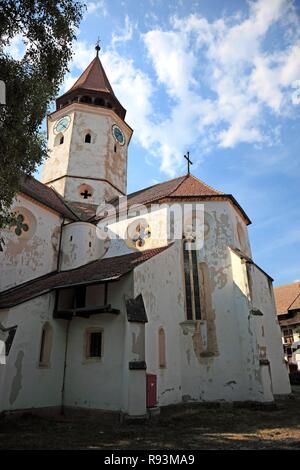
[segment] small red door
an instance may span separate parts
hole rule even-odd
[[[153,374],[146,374],[147,397],[147,406],[148,408],[155,407],[157,402],[157,376]]]

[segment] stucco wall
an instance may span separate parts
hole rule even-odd
[[[266,359],[270,362],[270,368],[273,393],[279,395],[289,394],[291,390],[289,381],[287,368],[285,364],[281,337],[281,333],[276,312],[272,282],[256,266],[252,265],[248,268],[251,277],[252,287],[252,302],[253,308],[260,310],[264,315],[256,317],[257,327],[257,339],[259,346],[261,355],[265,355]]]
[[[199,322],[186,320],[184,302],[185,295],[184,288],[182,250],[180,241],[176,242],[171,248],[135,269],[135,296],[142,292],[145,302],[149,322],[146,326],[146,352],[147,372],[157,374],[159,404],[164,405],[180,401],[223,400],[254,400],[267,401],[272,399],[266,384],[264,389],[260,367],[254,326],[249,319],[249,299],[244,268],[239,257],[232,253],[229,246],[234,246],[249,252],[246,228],[242,227],[245,231],[246,246],[242,247],[238,244],[236,229],[237,220],[228,203],[205,203],[205,215],[210,227],[202,248],[197,253],[198,262],[206,265],[208,270],[211,296],[211,310],[209,318]],[[166,335],[167,366],[164,370],[158,367],[158,332],[160,327],[164,327]]]
[[[15,307],[8,311],[0,310],[0,322],[6,327],[17,325],[17,329],[12,346],[5,365],[0,366],[0,410],[13,410],[46,407],[61,406],[61,389],[62,385],[65,335],[65,322],[52,319],[54,300],[54,294],[47,294]],[[47,321],[53,329],[52,349],[49,368],[43,368],[39,366],[39,359],[42,329]]]
[[[124,343],[126,315],[125,310],[125,296],[131,297],[132,291],[132,282],[129,276],[116,283],[109,284],[108,301],[113,307],[121,310],[120,315],[106,314],[96,314],[87,319],[74,317],[70,324],[69,334],[66,375],[65,406],[114,410],[125,410],[126,404],[124,404],[123,387],[129,387],[124,378],[124,368],[128,376],[128,359],[124,353]],[[86,328],[100,328],[103,332],[103,355],[101,359],[96,361],[86,359],[84,348]],[[100,305],[104,304],[103,289],[99,286],[88,287],[87,299]]]
[[[75,201],[86,201],[80,194],[80,186],[85,183],[90,187],[92,195],[88,200],[89,203],[98,204],[119,194],[126,193],[127,179],[127,148],[132,132],[125,122],[120,119],[113,111],[103,108],[99,108],[78,103],[74,103],[66,109],[57,111],[48,117],[48,126],[50,158],[45,162],[42,175],[42,181],[51,185],[68,200]],[[64,140],[63,144],[57,143],[56,136],[53,130],[56,122],[67,114],[71,119],[69,127],[63,134]],[[112,127],[116,123],[123,131],[126,137],[126,141],[124,145],[117,143],[112,134]],[[64,182],[58,181],[50,183],[55,179],[66,175],[71,175]],[[91,143],[85,143],[85,136],[88,132],[91,136]],[[97,178],[105,181],[98,181]]]
[[[51,271],[56,270],[57,266],[61,220],[60,216],[51,210],[22,195],[18,195],[13,204],[12,209],[25,216],[24,222],[28,224],[29,230],[26,232],[22,232],[21,236],[17,236],[14,231],[15,227],[13,227],[9,230],[2,229],[1,233],[5,241],[3,248],[3,252],[0,252],[1,265],[0,280],[0,290],[6,289],[18,284],[43,275]]]

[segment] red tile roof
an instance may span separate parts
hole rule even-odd
[[[40,182],[31,176],[24,176],[20,183],[20,192],[21,192],[27,195],[62,215],[71,220],[78,220],[78,217],[68,207],[64,202],[61,196],[60,196],[51,188]]]
[[[292,310],[300,309],[300,282],[295,282],[290,284],[286,285],[279,286],[274,288],[275,299],[277,312],[278,315],[286,314]]]
[[[232,195],[225,194],[209,186],[205,183],[194,176],[190,174],[175,178],[132,193],[127,196],[128,207],[135,205],[145,205],[165,199],[188,198],[194,197],[201,198],[217,198],[230,200],[238,209],[249,224],[252,223],[248,217]],[[119,199],[117,197],[108,202],[111,205],[118,206]]]
[[[70,89],[68,92],[70,92],[78,88],[97,91],[102,91],[110,93],[114,95],[114,93],[106,74],[104,69],[98,56],[96,56],[93,60]]]
[[[91,284],[107,280],[117,280],[124,275],[131,271],[140,264],[161,253],[171,245],[161,248],[153,249],[142,252],[136,252],[125,255],[97,260],[72,270],[58,272],[54,272],[5,291],[0,294],[0,308],[9,308],[24,302],[48,292],[54,289],[69,287],[80,284]]]

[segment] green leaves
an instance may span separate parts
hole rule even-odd
[[[80,1],[66,0],[55,1],[49,0],[25,0],[21,1],[5,0],[0,0],[0,79],[6,83],[6,107],[0,107],[0,226],[6,223],[10,219],[9,209],[14,196],[18,188],[18,183],[22,174],[31,174],[43,161],[47,156],[47,144],[45,134],[41,132],[41,126],[50,104],[57,94],[72,55],[72,43],[76,37],[75,32],[81,20],[84,6]],[[17,60],[3,50],[17,34],[23,35],[25,43],[25,54],[21,60]]]

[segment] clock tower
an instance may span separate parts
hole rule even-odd
[[[99,58],[100,47],[96,45],[96,56],[69,91],[56,99],[56,111],[47,116],[47,121],[49,156],[44,165],[42,176],[42,182],[52,187],[69,202],[96,205],[108,201],[114,197],[126,194],[127,178],[127,150],[133,131],[125,121],[126,110],[122,106],[115,95]]]

